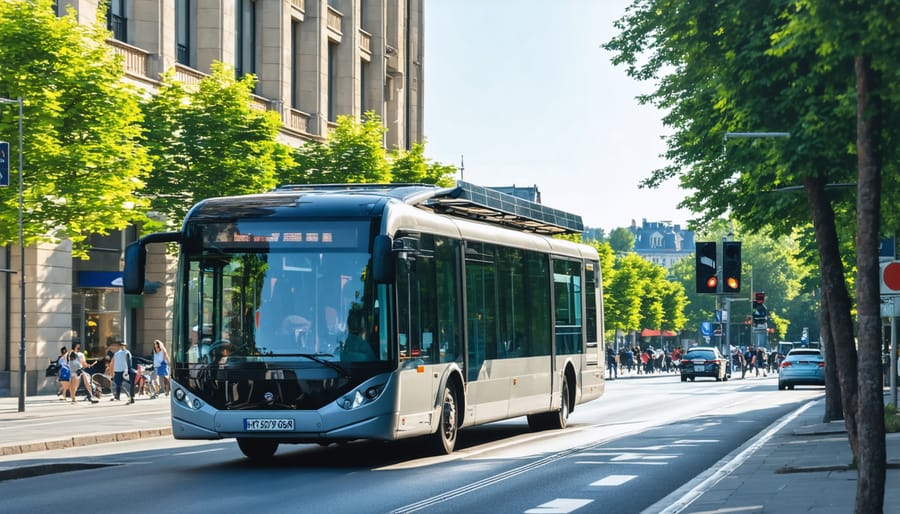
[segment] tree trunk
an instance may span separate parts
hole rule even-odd
[[[835,352],[835,366],[839,380],[845,425],[848,435],[849,443],[856,461],[859,456],[859,448],[857,418],[858,409],[857,372],[857,357],[851,313],[851,303],[845,279],[836,229],[834,212],[825,190],[825,183],[822,177],[807,175],[802,178],[810,207],[820,260],[822,287],[830,321],[831,337]]]
[[[883,384],[882,375],[879,258],[881,181],[878,157],[878,119],[877,96],[870,96],[875,78],[868,55],[854,58],[857,94],[857,144],[858,166],[857,195],[857,274],[856,287],[857,293],[859,366],[858,370],[859,390],[858,431],[859,435],[858,476],[855,512],[859,514],[877,514],[883,512],[886,463]]]
[[[819,318],[820,324],[820,340],[824,353],[826,365],[825,370],[825,386],[826,390],[825,403],[825,412],[823,418],[823,422],[827,423],[832,421],[844,419],[841,402],[842,397],[836,367],[836,362],[834,343],[831,334],[830,317],[828,311],[828,298],[822,291],[820,298]]]

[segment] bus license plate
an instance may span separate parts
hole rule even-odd
[[[274,419],[266,418],[244,418],[244,427],[246,431],[294,431],[294,419],[284,418],[278,418]]]

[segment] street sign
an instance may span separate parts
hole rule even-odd
[[[879,257],[880,261],[890,261],[895,259],[895,239],[892,237],[888,238],[884,238],[880,239],[879,246]]]
[[[4,187],[9,185],[9,143],[4,141],[0,141],[0,187]]]
[[[880,294],[884,296],[900,295],[900,261],[894,260],[895,261],[885,262],[880,265]]]

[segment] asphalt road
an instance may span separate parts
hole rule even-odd
[[[36,453],[2,459],[32,470],[36,476],[0,482],[4,513],[93,513],[100,510],[135,513],[168,510],[181,513],[224,513],[301,512],[320,513],[490,512],[494,513],[639,512],[711,467],[785,413],[824,393],[821,387],[778,392],[774,377],[718,382],[702,380],[682,384],[675,374],[646,379],[622,379],[608,382],[606,395],[594,402],[576,407],[567,430],[532,433],[522,418],[461,431],[456,452],[450,456],[428,457],[423,441],[365,442],[325,447],[314,445],[281,446],[272,464],[256,465],[243,458],[233,441],[189,442],[161,438]]]

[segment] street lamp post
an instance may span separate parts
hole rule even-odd
[[[0,104],[18,104],[18,122],[19,140],[18,163],[19,172],[18,185],[18,233],[20,257],[19,283],[20,287],[20,334],[19,357],[19,383],[18,412],[24,412],[25,408],[26,360],[26,326],[25,303],[25,259],[23,229],[23,100],[20,95],[16,100],[0,97]]]

